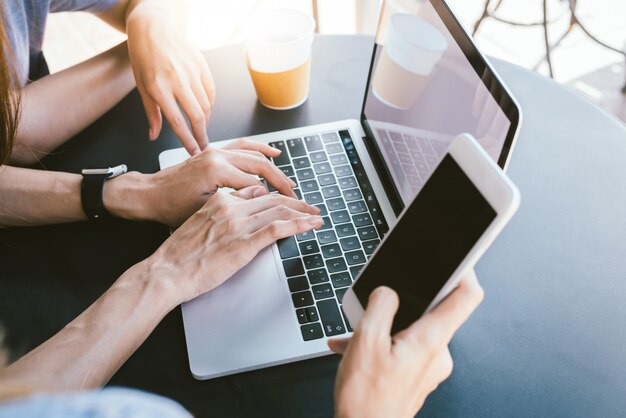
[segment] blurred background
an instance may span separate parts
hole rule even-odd
[[[570,7],[575,6],[576,18],[588,32],[599,41],[620,51],[626,50],[626,0],[546,0],[546,17],[550,44],[556,43],[563,34],[569,33],[550,54],[554,80],[577,91],[626,123],[626,95],[621,91],[626,83],[626,60],[624,56],[595,42],[579,25],[569,26],[572,20]],[[318,29],[321,34],[371,34],[375,32],[380,0],[189,0],[188,25],[182,31],[203,50],[241,42],[243,22],[250,13],[266,8],[287,7],[305,11],[318,18]],[[488,12],[474,36],[478,44],[486,54],[514,63],[549,76],[550,71],[545,59],[546,53],[544,27],[544,0],[447,0],[449,4],[470,32],[484,13],[485,7],[489,3]],[[124,40],[124,36],[87,13],[62,13],[53,15],[49,20],[44,43],[44,52],[53,73],[99,53]],[[401,9],[403,3],[411,3],[420,0],[388,0],[395,2]]]

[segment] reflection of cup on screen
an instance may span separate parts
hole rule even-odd
[[[407,109],[411,107],[420,95],[430,76],[448,45],[443,35],[428,22],[418,17],[408,14],[398,13],[391,16],[388,31],[388,37],[380,55],[373,77],[372,86],[374,95],[384,103],[394,108]]]
[[[247,64],[259,101],[267,107],[274,109],[290,109],[298,106],[305,102],[309,94],[311,45],[314,37],[315,21],[310,16],[294,10],[280,9],[261,12],[251,17],[246,26],[245,33]]]

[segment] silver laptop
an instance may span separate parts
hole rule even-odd
[[[296,192],[300,198],[319,207],[326,221],[324,228],[285,239],[261,252],[251,263],[218,288],[181,306],[191,371],[197,379],[207,379],[330,354],[326,342],[329,337],[348,337],[352,331],[342,311],[342,297],[402,209],[413,198],[445,152],[451,139],[462,133],[471,133],[504,169],[510,155],[520,124],[519,107],[443,0],[389,2],[383,6],[360,120],[345,120],[251,137],[284,151],[273,162],[299,185]],[[160,154],[161,169],[171,166],[189,158],[183,148]],[[415,237],[415,251],[428,244]],[[216,146],[229,143],[221,140]]]

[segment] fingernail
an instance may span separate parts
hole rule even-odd
[[[309,217],[309,224],[312,226],[320,226],[324,225],[324,222],[321,216],[313,216]]]
[[[288,179],[290,183],[291,188],[295,188],[297,185],[293,180],[289,179]]]
[[[298,199],[298,197],[296,193],[292,191],[291,193],[291,197],[295,199]]]
[[[313,210],[313,211],[317,213],[321,213],[321,209],[316,206],[310,205],[309,205]]]
[[[259,187],[255,189],[253,193],[253,197],[258,197],[263,196],[267,194],[267,190],[266,189],[262,187]]]
[[[149,131],[149,138],[150,140],[154,140],[155,139],[154,136],[154,132],[153,128],[150,128]]]

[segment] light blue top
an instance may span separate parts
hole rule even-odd
[[[100,391],[85,391],[63,394],[57,394],[35,395],[10,401],[0,402],[0,418],[139,418],[191,418],[191,414],[177,403],[169,399],[137,390],[118,388],[107,388]]]
[[[109,9],[119,0],[1,0],[0,5],[4,25],[16,59],[15,66],[21,87],[27,84],[30,64],[30,60],[41,55],[43,38],[48,12],[79,11],[99,12]]]

